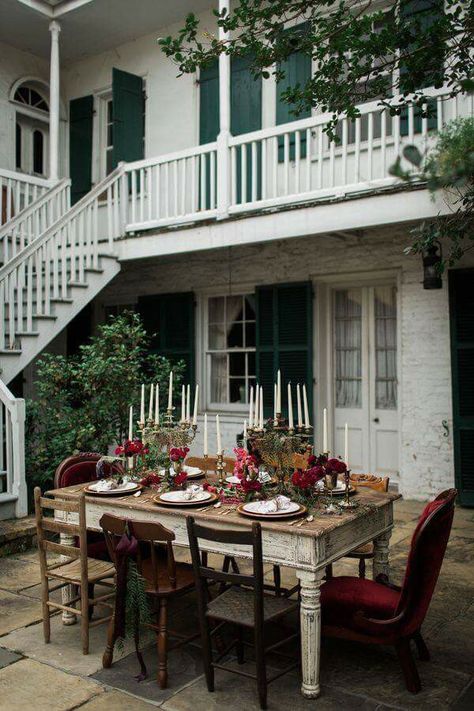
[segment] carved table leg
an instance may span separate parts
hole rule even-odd
[[[75,607],[76,603],[69,603],[70,600],[77,595],[76,587],[72,585],[66,585],[61,589],[62,603],[64,605]],[[67,626],[74,625],[77,621],[77,616],[67,611],[63,611],[62,616],[62,623]],[[65,533],[60,533],[60,543],[64,545],[70,546],[74,545],[75,540],[74,536],[71,536]],[[61,562],[67,562],[71,559],[67,556],[61,556]]]
[[[389,549],[389,545],[392,529],[390,529],[379,535],[374,541],[373,573],[374,581],[379,574],[384,574],[390,580]]]
[[[320,587],[324,574],[324,569],[317,571],[306,571],[298,570],[297,574],[301,587],[300,621],[301,629],[302,677],[302,695],[308,698],[317,698],[320,693],[319,676],[321,633]]]

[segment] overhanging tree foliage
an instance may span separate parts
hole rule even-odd
[[[317,2],[310,0],[234,0],[232,11],[214,11],[218,26],[230,32],[230,40],[220,41],[217,35],[211,34],[193,13],[188,15],[182,28],[176,35],[159,39],[161,50],[176,62],[180,74],[194,72],[198,67],[209,66],[223,53],[235,56],[250,55],[255,75],[267,78],[274,74],[279,81],[284,78],[284,63],[295,51],[308,53],[314,61],[315,71],[304,85],[289,86],[281,97],[290,104],[295,115],[312,106],[331,114],[325,130],[335,137],[334,127],[341,116],[355,118],[360,114],[356,105],[378,99],[393,114],[399,114],[408,103],[415,103],[422,115],[429,115],[430,107],[425,88],[447,86],[451,96],[474,89],[474,75],[472,58],[474,15],[472,0],[400,0],[383,9],[374,0],[321,0]]]

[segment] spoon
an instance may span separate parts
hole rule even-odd
[[[140,496],[142,492],[143,491],[139,490],[132,495],[136,498]]]
[[[310,515],[298,523],[296,527],[302,527],[305,523],[309,523],[313,521],[314,520],[314,516],[312,515]]]

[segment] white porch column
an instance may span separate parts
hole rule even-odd
[[[50,124],[49,147],[49,179],[55,181],[59,179],[59,132],[60,86],[59,49],[59,35],[61,28],[57,21],[52,21],[49,26],[49,30],[51,34],[50,67]]]
[[[224,53],[219,56],[219,108],[220,130],[217,139],[217,164],[218,168],[217,199],[217,219],[227,218],[230,198],[230,153],[229,148],[230,126],[230,83],[231,79],[230,62],[230,56]],[[230,34],[219,27],[219,40],[223,42],[229,39]],[[219,11],[222,12],[225,8],[230,9],[230,0],[219,0]]]

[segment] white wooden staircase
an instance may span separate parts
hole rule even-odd
[[[26,486],[24,464],[24,431],[25,409],[23,400],[13,396],[7,386],[71,321],[120,271],[120,264],[114,251],[114,240],[123,235],[124,221],[119,209],[120,190],[128,194],[127,180],[121,166],[108,176],[75,205],[70,208],[70,182],[65,180],[47,189],[0,226],[0,253],[3,264],[0,268],[0,520],[14,516],[24,516],[27,512]]]

